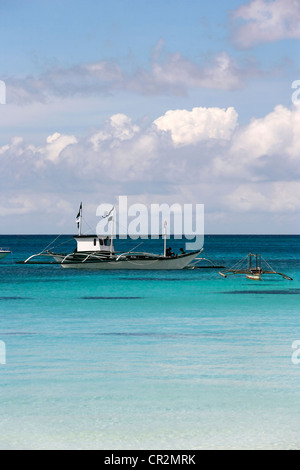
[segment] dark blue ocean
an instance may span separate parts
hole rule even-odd
[[[295,280],[289,281],[277,276],[267,276],[261,281],[252,281],[243,276],[223,278],[218,274],[219,269],[204,269],[165,272],[147,271],[98,272],[65,270],[56,265],[23,265],[16,262],[41,251],[56,238],[49,236],[0,236],[0,246],[11,248],[13,254],[0,262],[0,357],[4,363],[0,364],[0,410],[1,422],[0,449],[299,449],[300,389],[300,358],[295,345],[300,336],[300,236],[205,236],[205,256],[219,264],[230,267],[250,252],[261,254],[274,269],[290,276]],[[75,248],[74,241],[68,237],[61,237],[55,242],[58,251],[67,252]],[[162,241],[145,241],[138,251],[163,252]],[[126,251],[139,242],[124,241],[116,248]],[[175,252],[182,246],[182,242],[172,239],[172,248]]]

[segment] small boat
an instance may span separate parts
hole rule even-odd
[[[138,247],[126,252],[116,252],[114,248],[114,236],[113,232],[110,236],[88,235],[82,235],[82,203],[76,220],[77,220],[79,232],[74,238],[77,244],[76,249],[70,253],[57,253],[52,251],[46,250],[30,257],[21,264],[46,264],[43,261],[39,262],[33,260],[40,257],[45,257],[52,258],[52,264],[57,264],[66,269],[111,270],[179,270],[184,269],[190,265],[204,249],[187,253],[183,252],[177,255],[173,253],[167,248],[166,243],[167,234],[165,229],[164,250],[164,254],[157,254],[134,251]],[[112,217],[111,213],[106,216],[112,221]]]
[[[278,275],[282,277],[287,280],[294,280],[285,274],[275,271],[266,260],[264,260],[260,254],[249,253],[248,255],[237,263],[231,268],[219,273],[222,277],[226,278],[230,275],[242,274],[246,275],[246,278],[250,280],[259,281],[263,279],[262,275]]]
[[[4,259],[7,256],[12,252],[8,249],[0,248],[0,260]]]

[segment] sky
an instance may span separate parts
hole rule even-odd
[[[299,234],[300,225],[300,0],[214,0],[207,2],[195,0],[36,0],[0,0],[0,79],[6,86],[5,104],[0,104],[0,158],[2,173],[0,189],[0,234],[61,233],[76,233],[75,219],[82,200],[87,227],[97,227],[96,209],[102,203],[117,204],[119,196],[128,196],[129,203],[205,204],[205,233]]]

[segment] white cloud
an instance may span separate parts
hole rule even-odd
[[[110,117],[102,130],[92,135],[90,141],[93,145],[94,149],[97,151],[101,143],[105,141],[110,141],[112,146],[116,145],[123,141],[132,139],[136,133],[138,133],[140,130],[138,126],[132,124],[132,120],[127,116],[123,114],[117,114]]]
[[[23,195],[11,196],[7,197],[7,195],[1,198],[2,202],[0,208],[0,213],[4,216],[15,216],[26,215],[31,213],[35,210],[36,206],[35,201],[34,203],[34,198],[24,194]]]
[[[254,181],[257,180],[262,180],[286,178],[291,180],[300,177],[300,137],[299,133],[300,119],[300,107],[296,106],[290,109],[281,105],[276,107],[273,111],[264,117],[259,119],[252,119],[248,125],[238,128],[232,138],[230,145],[226,154],[217,157],[214,162],[214,171],[218,174],[229,175]]]
[[[46,146],[38,148],[38,150],[41,154],[45,156],[46,159],[54,163],[58,163],[61,153],[70,145],[74,145],[78,142],[75,136],[67,135],[62,135],[57,132],[52,135],[47,137],[47,142]]]
[[[233,132],[237,126],[238,115],[234,108],[223,109],[217,108],[200,108],[195,108],[191,111],[183,110],[177,110],[169,111],[163,116],[154,121],[155,126],[161,131],[170,132],[173,142],[175,146],[195,144],[212,139],[226,140],[230,140]]]
[[[113,90],[123,88],[124,76],[120,66],[113,60],[111,61],[101,61],[94,63],[80,64],[71,68],[56,67],[46,71],[38,77],[32,76],[27,76],[23,78],[7,77],[5,80],[7,87],[7,95],[10,103],[24,104],[28,103],[39,102],[47,103],[55,97],[64,98],[72,96],[88,96],[98,94],[108,93]]]
[[[240,6],[237,10],[234,11],[232,17],[236,21],[234,33],[234,38],[236,45],[242,48],[248,48],[258,43],[267,42],[272,42],[284,39],[300,39],[300,4],[299,0],[253,0],[245,5]]]
[[[285,155],[289,157],[294,158],[299,155],[300,145],[299,133],[300,115],[300,108],[289,109],[281,105],[275,107],[274,111],[263,118],[259,119],[253,119],[248,126],[241,130],[236,136],[233,143],[232,150],[236,152],[246,152],[254,158],[258,158],[264,155],[272,155],[276,154]]]
[[[247,184],[241,185],[230,194],[225,197],[225,202],[230,208],[232,210],[240,212],[254,212],[252,211],[268,213],[288,213],[299,212],[300,208],[300,182],[293,181],[295,182],[284,182],[264,183],[259,185],[255,184]]]
[[[9,103],[21,105],[38,102],[43,103],[53,102],[56,98],[84,97],[109,95],[114,92],[118,91],[157,96],[163,94],[186,95],[189,90],[202,88],[224,90],[236,90],[244,86],[247,78],[261,74],[256,65],[248,63],[241,65],[225,51],[221,51],[213,56],[206,57],[201,61],[193,61],[178,52],[170,54],[162,54],[161,47],[158,47],[147,67],[137,67],[130,72],[122,70],[121,66],[114,61],[102,61],[77,65],[69,68],[57,67],[47,70],[39,76],[11,77],[4,77],[7,88],[7,98]]]
[[[0,155],[4,155],[5,154],[13,149],[15,155],[21,155],[23,152],[23,148],[22,146],[23,142],[23,138],[21,137],[13,137],[10,144],[6,144],[0,148]]]
[[[243,72],[233,58],[229,56],[227,52],[221,52],[203,64],[197,64],[192,62],[183,56],[178,52],[167,57],[165,61],[161,62],[158,60],[152,64],[151,72],[144,71],[135,77],[130,86],[133,89],[139,89],[143,85],[146,92],[153,94],[159,90],[170,90],[174,93],[180,94],[185,93],[188,88],[204,88],[226,90],[230,90],[240,88],[243,84]],[[144,86],[143,84],[142,77],[144,77]]]

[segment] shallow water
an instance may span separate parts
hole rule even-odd
[[[10,246],[14,254],[0,263],[0,340],[6,344],[6,365],[0,365],[0,409],[2,424],[0,449],[222,449],[273,448],[296,449],[300,447],[298,427],[299,416],[300,366],[292,362],[292,343],[300,338],[299,319],[300,268],[300,237],[208,236],[205,241],[205,253],[217,262],[230,267],[250,251],[261,253],[273,267],[295,279],[291,282],[274,276],[259,282],[248,280],[244,276],[222,279],[214,269],[171,272],[80,272],[62,269],[58,266],[27,266],[13,264],[41,250],[56,237],[0,237],[0,245]],[[146,242],[144,249],[161,250],[160,241]],[[67,242],[60,250],[74,249],[72,242]],[[173,248],[179,248],[178,241],[172,241]]]

